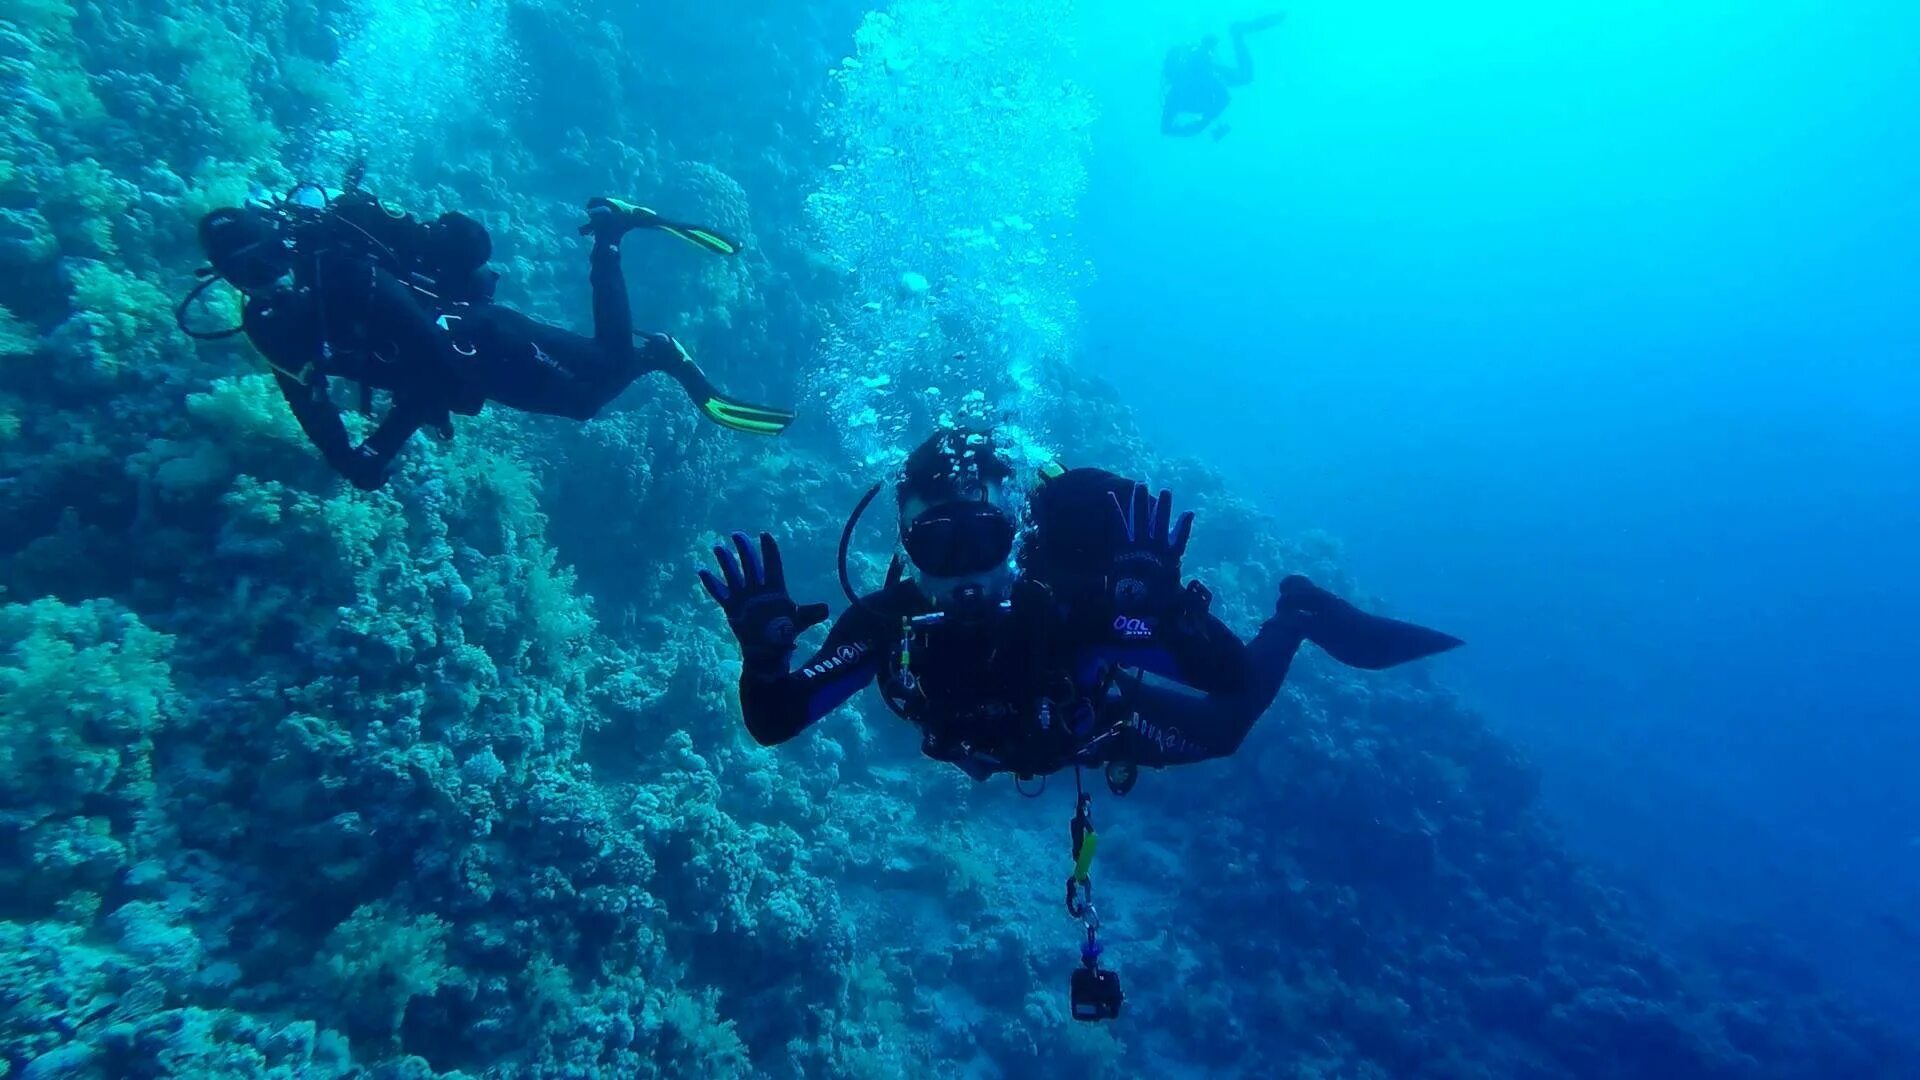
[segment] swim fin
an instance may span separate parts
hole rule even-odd
[[[651,369],[663,372],[676,380],[709,420],[732,429],[755,434],[778,435],[794,422],[795,414],[788,410],[746,403],[720,392],[694,360],[684,345],[671,335],[661,334],[635,335],[646,343],[642,347]]]
[[[729,256],[737,255],[742,247],[739,243],[708,227],[671,222],[661,219],[654,227],[718,255]]]
[[[1299,620],[1304,636],[1344,665],[1369,670],[1381,670],[1450,650],[1464,644],[1460,639],[1431,629],[1366,612],[1299,575],[1286,577],[1280,585],[1280,610],[1293,613]]]
[[[701,411],[712,421],[731,429],[754,434],[779,435],[793,422],[795,416],[791,411],[746,403],[715,393],[700,402]]]
[[[586,204],[591,220],[579,228],[580,235],[592,235],[605,224],[624,231],[637,228],[658,229],[712,253],[727,256],[737,255],[741,249],[739,242],[710,227],[674,221],[663,217],[652,209],[617,199],[598,197]]]

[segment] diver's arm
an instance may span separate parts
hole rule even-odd
[[[392,405],[387,414],[353,452],[354,458],[353,470],[346,473],[350,482],[363,490],[372,490],[384,484],[394,459],[416,431],[426,424],[446,414],[445,406],[432,405],[413,395],[396,395]]]
[[[303,432],[331,467],[345,474],[354,452],[338,408],[329,397],[326,378],[316,371],[310,373],[304,384],[275,369],[274,378]]]
[[[795,604],[787,590],[782,556],[774,536],[762,531],[757,544],[745,532],[733,532],[727,543],[713,547],[717,572],[701,568],[697,579],[723,612],[741,650],[743,666],[740,688],[743,718],[751,736],[764,747],[779,744],[796,736],[874,678],[881,666],[879,643],[888,623],[873,600],[860,602],[835,622],[824,645],[797,671],[788,670],[798,634],[828,619],[826,604]]]
[[[748,731],[759,745],[772,746],[787,742],[852,697],[876,678],[882,668],[886,622],[863,606],[847,610],[833,625],[823,645],[795,670],[786,670],[786,660],[773,669],[749,658],[742,672],[739,687],[743,717]]]
[[[351,443],[340,412],[329,397],[325,377],[314,371],[304,384],[276,371],[274,377],[301,427],[328,465],[361,490],[375,490],[384,483],[393,460],[416,430],[445,410],[426,405],[414,397],[397,397],[388,414],[358,447]]]

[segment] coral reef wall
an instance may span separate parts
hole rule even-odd
[[[1865,1023],[1765,968],[1702,970],[1647,949],[1622,904],[1567,863],[1533,810],[1529,771],[1442,688],[1308,663],[1236,760],[1149,778],[1129,801],[1102,800],[1113,955],[1131,981],[1130,1017],[1101,1029],[1067,1021],[1063,980],[1076,942],[1055,895],[1064,872],[1064,797],[1033,803],[916,758],[912,735],[863,701],[776,753],[739,730],[732,642],[687,571],[717,529],[768,526],[789,546],[797,593],[831,596],[830,544],[865,473],[846,464],[853,416],[887,439],[946,410],[857,380],[885,376],[953,396],[976,390],[1016,419],[1074,417],[1051,436],[1070,457],[1161,477],[1203,514],[1194,560],[1239,628],[1255,625],[1284,570],[1347,586],[1330,542],[1283,540],[1200,465],[1154,458],[1115,393],[1071,369],[1073,247],[1056,233],[1076,190],[1087,101],[1046,69],[1067,48],[1046,4],[906,1],[879,15],[851,3],[649,5],[430,0],[16,0],[0,12],[0,787],[0,1076],[1175,1075],[1902,1075],[1915,1059]],[[384,491],[353,492],[322,466],[241,343],[196,344],[176,330],[171,309],[194,279],[193,221],[206,209],[337,172],[361,153],[375,189],[416,210],[465,209],[492,229],[505,300],[564,323],[586,318],[585,253],[573,230],[588,195],[623,193],[713,221],[750,242],[739,261],[702,260],[675,244],[628,245],[639,322],[674,332],[741,394],[799,399],[812,415],[777,444],[700,426],[674,393],[647,384],[586,426],[486,412],[443,441],[418,438]],[[987,65],[961,60],[980,14],[996,17]],[[855,214],[859,193],[899,202],[903,215]]]

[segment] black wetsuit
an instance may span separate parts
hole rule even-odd
[[[1209,51],[1199,46],[1181,46],[1169,51],[1162,70],[1165,83],[1162,129],[1164,134],[1182,136],[1196,135],[1204,131],[1225,111],[1231,100],[1231,87],[1245,83],[1229,82]]]
[[[764,746],[791,740],[868,685],[878,684],[889,707],[921,729],[923,752],[982,779],[998,771],[1040,776],[1070,766],[1120,762],[1157,767],[1232,755],[1275,698],[1303,641],[1312,641],[1343,664],[1366,669],[1384,669],[1460,645],[1450,635],[1362,611],[1301,577],[1284,579],[1273,615],[1246,644],[1207,610],[1211,597],[1195,582],[1180,590],[1177,563],[1168,579],[1141,577],[1140,549],[1118,544],[1110,521],[1135,482],[1104,470],[1079,468],[1049,475],[1029,496],[1030,528],[1018,556],[1023,573],[1006,606],[984,606],[977,614],[938,613],[914,583],[897,580],[840,615],[817,651],[793,668],[790,648],[748,648],[739,688],[746,728]]]
[[[1216,62],[1211,43],[1177,46],[1169,50],[1163,64],[1163,135],[1192,136],[1208,130],[1231,103],[1232,90],[1249,85],[1253,78],[1253,61],[1247,38],[1250,33],[1267,29],[1285,19],[1284,12],[1230,25],[1229,33],[1235,59],[1231,67]]]
[[[703,375],[664,339],[636,348],[618,241],[597,237],[591,254],[594,336],[577,334],[491,302],[491,276],[449,288],[414,269],[418,261],[406,231],[426,228],[410,219],[399,219],[372,244],[356,244],[348,237],[298,255],[293,284],[249,299],[242,322],[247,336],[276,369],[276,378],[302,428],[329,463],[360,487],[378,487],[395,455],[420,426],[445,422],[449,411],[472,416],[488,401],[529,412],[588,420],[644,373],[661,369],[673,375],[695,396],[713,392]],[[340,377],[392,395],[392,407],[359,449],[352,446],[327,389],[328,377]]]
[[[1277,615],[1246,645],[1203,609],[1164,621],[1150,631],[1091,611],[1079,616],[1047,604],[1036,618],[1023,619],[1019,599],[1010,612],[975,621],[953,618],[914,635],[903,666],[903,619],[929,611],[919,589],[907,582],[867,597],[836,620],[821,648],[792,671],[744,670],[739,687],[746,727],[765,746],[789,740],[876,681],[890,705],[920,728],[926,755],[955,764],[978,779],[1002,771],[1031,775],[1113,761],[1155,766],[1189,763],[1232,754],[1274,699],[1304,635],[1293,618]]]

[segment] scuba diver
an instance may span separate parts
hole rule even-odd
[[[580,335],[495,303],[490,236],[480,222],[454,211],[424,223],[359,190],[357,166],[336,196],[307,185],[275,204],[215,209],[200,220],[197,234],[211,264],[175,313],[182,330],[199,339],[219,339],[243,332],[267,362],[301,427],[331,467],[363,491],[382,486],[395,457],[416,430],[426,427],[451,437],[450,414],[475,415],[488,401],[532,413],[590,420],[641,375],[661,371],[676,380],[709,420],[737,430],[773,436],[792,423],[792,412],[734,401],[716,388],[678,341],[666,334],[635,335],[620,257],[620,242],[632,229],[659,229],[718,255],[736,255],[740,246],[716,230],[669,220],[648,209],[605,197],[590,200],[581,234],[593,236],[590,264],[594,334]],[[388,390],[392,405],[370,434],[355,447],[327,390],[330,375],[359,384],[361,412],[371,412],[374,389]],[[212,282],[231,283],[246,296],[240,324],[212,332],[188,327],[187,310]]]
[[[1118,1019],[1125,999],[1118,972],[1104,966],[1090,865],[1099,844],[1081,768],[1103,766],[1109,791],[1125,796],[1140,769],[1230,756],[1273,701],[1302,642],[1311,641],[1349,666],[1382,670],[1461,645],[1450,635],[1367,613],[1297,575],[1281,581],[1275,613],[1245,645],[1207,610],[1212,596],[1197,580],[1182,587],[1180,568],[1194,515],[1172,515],[1172,495],[1098,469],[1048,470],[1027,499],[1027,531],[1019,537],[1014,470],[984,433],[944,430],[910,453],[895,487],[901,542],[918,575],[910,579],[896,556],[880,591],[858,595],[847,571],[847,553],[857,521],[880,491],[878,483],[857,504],[842,533],[838,556],[841,585],[853,605],[835,621],[822,646],[796,668],[791,665],[797,634],[828,620],[827,604],[797,604],[787,591],[782,555],[772,535],[735,533],[713,551],[719,571],[700,570],[701,584],[724,612],[744,656],[739,690],[745,725],[757,743],[774,746],[794,738],[867,685],[878,682],[887,706],[919,729],[925,755],[954,764],[978,781],[1010,771],[1023,794],[1040,795],[1047,775],[1072,767],[1076,789],[1065,909],[1086,931],[1070,981],[1070,1015],[1088,1023]]]
[[[700,571],[702,584],[724,611],[742,650],[741,705],[748,732],[763,746],[792,739],[869,684],[878,682],[888,706],[921,730],[923,752],[983,780],[1000,771],[1031,779],[1074,766],[1166,766],[1229,756],[1272,702],[1301,643],[1311,641],[1345,664],[1372,670],[1390,667],[1454,648],[1458,638],[1367,613],[1299,576],[1281,582],[1275,615],[1245,644],[1207,610],[1211,596],[1198,581],[1182,587],[1179,567],[1192,527],[1191,512],[1173,518],[1171,496],[1098,469],[1051,470],[1028,498],[1029,527],[1016,562],[1013,469],[981,432],[939,432],[910,454],[895,488],[901,541],[917,575],[908,579],[897,557],[881,590],[858,596],[846,574],[846,550],[859,516],[880,489],[869,490],[843,533],[839,568],[852,606],[835,622],[821,648],[796,668],[789,666],[797,634],[828,619],[826,604],[797,605],[787,593],[781,552],[767,533],[756,544],[740,532],[714,551],[720,573]]]
[[[1246,35],[1279,25],[1287,15],[1282,11],[1251,20],[1233,23],[1228,27],[1234,50],[1234,64],[1230,67],[1222,64],[1215,58],[1219,37],[1209,34],[1196,43],[1170,47],[1163,65],[1163,103],[1162,134],[1185,137],[1201,134],[1211,128],[1215,141],[1228,134],[1227,124],[1214,125],[1231,101],[1231,90],[1248,85],[1253,76],[1251,55]]]

